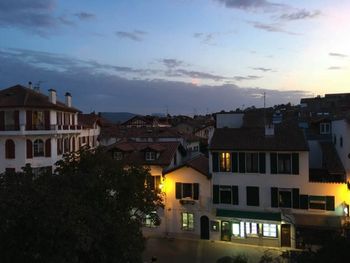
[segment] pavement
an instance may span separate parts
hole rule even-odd
[[[219,259],[226,256],[230,256],[245,255],[248,259],[248,263],[254,263],[259,261],[264,252],[268,252],[274,257],[281,255],[284,250],[279,248],[273,248],[239,244],[220,241],[199,240],[189,239],[179,239],[160,237],[147,237],[146,249],[143,255],[144,262],[152,262],[151,259],[153,257],[157,258],[157,263],[215,263]]]

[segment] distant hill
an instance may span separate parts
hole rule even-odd
[[[100,116],[106,119],[112,123],[122,123],[137,115],[137,114],[126,112],[99,112]]]

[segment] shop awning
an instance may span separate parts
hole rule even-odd
[[[281,221],[281,213],[265,212],[245,211],[239,210],[235,210],[217,209],[216,214],[217,217],[227,217],[231,218],[250,219],[262,220],[277,221]]]
[[[338,216],[320,215],[300,214],[293,214],[295,222],[295,225],[301,227],[313,227],[334,228],[340,228],[342,224],[342,217]]]

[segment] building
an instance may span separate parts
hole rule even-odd
[[[348,216],[347,206],[350,200],[350,195],[346,182],[342,179],[335,181],[323,178],[310,180],[309,173],[309,146],[303,132],[294,124],[284,123],[262,127],[244,127],[244,115],[231,113],[232,119],[228,113],[218,118],[217,128],[214,133],[209,148],[210,173],[212,174],[212,193],[215,218],[220,231],[212,233],[212,238],[226,241],[266,246],[287,247],[301,247],[304,242],[311,240],[315,232],[340,231]]]
[[[164,127],[171,127],[166,117],[161,118],[154,116],[142,116],[139,115],[135,116],[123,123],[121,125],[127,128],[145,128]]]
[[[78,115],[80,111],[72,106],[72,98],[69,92],[65,94],[65,103],[60,102],[57,98],[56,90],[50,89],[48,96],[44,95],[37,89],[28,88],[20,85],[17,85],[0,91],[0,173],[7,171],[20,171],[26,164],[30,164],[35,172],[54,168],[57,161],[61,159],[64,153],[78,150],[81,144],[79,142],[82,135],[89,141],[88,135],[92,130],[95,135],[98,135],[99,128],[96,126],[88,128],[84,128],[78,121]]]

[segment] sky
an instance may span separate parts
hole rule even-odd
[[[266,106],[284,103],[299,104],[300,98],[333,93],[350,92],[350,0],[292,0],[148,0],[0,0],[0,89],[19,84],[26,85],[29,81],[40,84],[40,90],[45,94],[50,87],[56,89],[62,101],[65,92],[69,91],[73,97],[73,104],[85,112],[96,111],[124,111],[142,114],[160,113],[181,114],[198,114],[254,106],[263,107],[262,93],[266,93]]]

